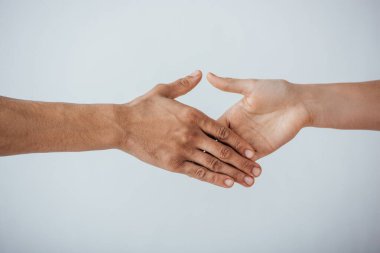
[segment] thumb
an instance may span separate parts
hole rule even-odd
[[[210,72],[207,76],[207,80],[215,87],[219,89],[224,91],[242,94],[244,95],[248,93],[252,88],[252,80],[250,79],[243,79],[225,78],[217,76],[214,74]]]
[[[198,70],[196,70],[191,74],[187,76],[177,80],[171,83],[162,85],[158,85],[158,87],[156,87],[160,90],[158,92],[159,94],[168,98],[174,99],[187,93],[193,89],[200,81],[202,78],[202,72]]]

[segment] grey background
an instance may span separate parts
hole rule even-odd
[[[380,214],[379,195],[380,133],[371,131],[344,131],[311,128],[302,130],[294,140],[272,155],[261,160],[264,172],[253,188],[235,187],[229,190],[219,188],[149,166],[126,154],[116,150],[75,153],[34,154],[0,158],[0,252],[280,252],[380,252]],[[169,82],[198,69],[232,77],[282,78],[299,83],[357,81],[380,78],[380,1],[90,1],[6,1],[0,0],[0,95],[24,99],[84,103],[124,103],[146,92],[158,82]],[[213,117],[217,117],[240,97],[220,92],[203,80],[195,90],[179,100],[202,110]]]

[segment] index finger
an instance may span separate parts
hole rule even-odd
[[[252,159],[254,155],[254,150],[252,146],[246,141],[234,132],[228,127],[224,126],[212,119],[205,115],[200,121],[199,125],[204,132],[216,138],[217,140],[227,144],[234,149],[241,155],[249,159]]]

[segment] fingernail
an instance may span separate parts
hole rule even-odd
[[[245,156],[248,158],[252,158],[254,156],[254,152],[251,150],[245,150]]]
[[[257,167],[254,167],[252,171],[252,172],[256,178],[257,177],[260,176],[261,172],[261,168]]]
[[[190,74],[190,76],[195,77],[199,75],[200,72],[201,71],[198,70],[194,71],[194,72]]]
[[[250,177],[246,176],[245,178],[244,176],[244,180],[246,184],[251,185],[252,185],[254,180],[252,179],[254,178]]]
[[[225,181],[225,185],[229,187],[231,187],[234,183],[234,181],[230,179],[226,179]]]

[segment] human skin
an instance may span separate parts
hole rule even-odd
[[[285,80],[266,80],[223,78],[209,73],[206,78],[215,87],[224,91],[242,94],[243,98],[224,113],[218,121],[238,134],[250,143],[255,149],[255,160],[270,154],[292,139],[303,127],[313,127],[347,129],[380,130],[380,80],[356,83],[312,84],[307,85],[291,83]]]
[[[194,88],[202,78],[202,73],[196,70],[193,74],[169,84],[160,84],[144,95],[126,104],[78,104],[37,102],[0,97],[0,155],[10,155],[40,152],[77,151],[112,149],[120,149],[138,158],[143,161],[172,172],[182,173],[194,178],[223,187],[230,187],[236,182],[248,187],[254,184],[254,177],[259,176],[261,172],[261,166],[253,161],[253,148],[246,141],[224,126],[210,118],[198,110],[178,102],[175,98],[185,94]]]

